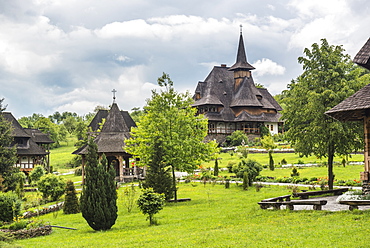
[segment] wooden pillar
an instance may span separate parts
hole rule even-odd
[[[361,172],[360,177],[362,181],[362,188],[363,194],[370,194],[370,178],[369,174],[370,170],[370,160],[369,156],[370,150],[370,116],[366,116],[364,119],[364,141],[365,145],[364,152],[364,172]]]
[[[365,144],[364,155],[365,172],[369,172],[370,170],[370,160],[369,156],[370,150],[370,116],[366,116],[364,120],[364,132],[365,136],[364,139]]]
[[[123,175],[124,177],[123,172],[124,165],[123,163],[123,159],[122,155],[118,155],[119,169],[119,179],[122,183],[123,179]]]

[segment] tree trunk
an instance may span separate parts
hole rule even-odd
[[[334,176],[333,169],[334,150],[334,144],[333,146],[330,142],[329,144],[328,151],[328,183],[329,189],[333,189]]]
[[[174,202],[177,202],[177,193],[176,180],[175,173],[175,169],[173,165],[171,165],[172,171],[173,186],[174,194]]]

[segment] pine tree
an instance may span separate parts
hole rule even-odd
[[[75,214],[80,212],[80,209],[77,194],[74,184],[71,180],[68,180],[67,183],[66,188],[65,203],[64,201],[63,212],[66,214]]]
[[[164,156],[163,148],[161,145],[161,141],[155,141],[152,159],[149,165],[143,186],[145,188],[152,188],[156,193],[165,195],[166,201],[172,198],[174,193],[171,173],[171,169],[169,166],[165,166],[164,160],[163,156]]]
[[[13,138],[11,134],[13,129],[11,123],[8,122],[3,116],[3,111],[6,109],[2,107],[2,103],[4,99],[0,99],[0,174],[4,179],[4,184],[7,185],[7,177],[12,176],[10,175],[14,172],[14,168],[13,166],[15,163],[17,158],[16,149],[15,147],[10,147],[11,144],[13,140]]]
[[[97,230],[108,230],[114,225],[117,218],[117,194],[115,180],[115,173],[113,169],[107,167],[107,160],[104,154],[103,155],[100,164],[98,160],[98,153],[97,145],[90,139],[89,144],[87,158],[87,163],[85,171],[86,173],[86,177],[80,202],[82,215],[92,229]]]

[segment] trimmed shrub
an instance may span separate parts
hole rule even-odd
[[[65,199],[64,203],[63,212],[66,214],[75,214],[80,212],[79,203],[76,190],[74,184],[71,180],[69,180],[67,181]]]

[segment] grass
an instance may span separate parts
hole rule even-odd
[[[206,185],[198,184],[194,187],[190,184],[179,184],[179,197],[189,197],[193,200],[189,202],[167,204],[161,212],[156,215],[159,225],[150,227],[145,217],[136,208],[129,214],[123,206],[123,196],[122,187],[119,191],[118,205],[119,209],[118,218],[115,225],[108,231],[95,231],[90,228],[80,214],[70,215],[64,215],[61,211],[57,216],[50,214],[38,218],[55,225],[77,228],[79,230],[69,230],[53,228],[53,232],[50,236],[40,237],[14,242],[24,247],[151,247],[354,247],[366,247],[369,241],[368,228],[369,211],[346,211],[338,212],[316,211],[262,210],[256,203],[262,199],[291,193],[284,187],[263,187],[259,193],[252,189],[245,191],[233,184],[229,189],[225,189],[223,185]]]
[[[50,150],[50,158],[51,166],[53,166],[54,170],[58,170],[60,172],[64,172],[68,170],[68,168],[66,168],[66,164],[71,161],[74,155],[71,153],[77,149],[74,145],[77,140],[76,137],[72,136],[67,136],[67,141],[63,142],[60,143],[61,146]]]
[[[360,180],[360,172],[364,170],[364,165],[350,165],[345,167],[341,166],[334,166],[333,170],[335,175],[336,180]],[[327,167],[303,167],[301,168],[297,168],[301,178],[323,177],[327,177],[328,174]],[[259,175],[278,178],[281,177],[291,177],[292,168],[278,168],[273,171],[268,169],[264,169]]]

